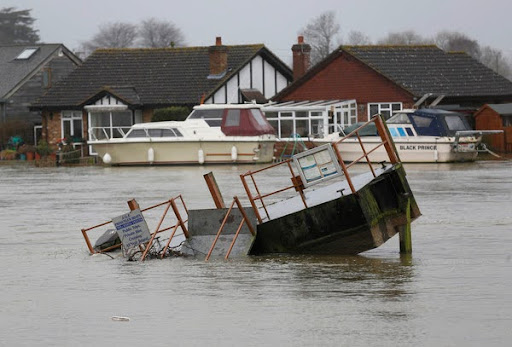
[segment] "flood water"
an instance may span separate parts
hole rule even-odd
[[[237,258],[230,261],[174,258],[133,262],[101,255],[90,256],[80,230],[127,212],[126,201],[135,197],[143,208],[182,193],[189,208],[209,208],[214,206],[201,175],[212,170],[227,202],[234,195],[244,196],[239,174],[255,167],[245,166],[113,168],[96,167],[74,168],[37,168],[27,165],[1,163],[0,168],[0,346],[133,346],[188,345],[244,346],[504,346],[512,339],[512,161],[480,161],[476,163],[405,165],[410,184],[423,215],[412,224],[413,254],[409,257],[400,257],[397,235],[381,247],[358,256],[278,256]],[[129,316],[130,322],[112,321],[112,316]]]

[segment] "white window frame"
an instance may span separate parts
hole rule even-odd
[[[77,134],[74,134],[74,130],[73,123],[74,120],[80,120],[82,129],[82,134],[79,134],[79,138],[83,138],[83,116],[82,111],[63,111],[61,115],[61,138],[65,138],[64,131],[64,122],[69,120],[70,124],[70,136],[74,137],[78,137]]]
[[[369,113],[372,106],[377,106],[378,110],[377,113],[380,114],[384,111],[389,111],[391,117],[393,114],[393,112],[395,112],[399,111],[403,109],[403,103],[401,102],[373,102],[367,104],[367,109],[368,119],[369,121],[374,114]],[[393,110],[393,105],[399,105],[400,109],[396,110]],[[388,107],[384,106],[388,105]]]

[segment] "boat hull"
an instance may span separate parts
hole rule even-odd
[[[111,160],[109,164],[114,165],[161,165],[184,164],[237,163],[268,163],[272,161],[274,154],[274,145],[275,141],[258,141],[186,141],[164,142],[133,142],[117,143],[104,141],[103,143],[91,143],[95,152],[103,159],[107,153]]]
[[[476,159],[478,153],[476,149],[478,142],[476,139],[469,139],[460,142],[464,144],[459,147],[459,151],[454,150],[454,138],[445,138],[434,140],[430,138],[418,138],[406,141],[398,139],[394,139],[395,146],[401,162],[406,163],[431,163],[464,162],[477,160]],[[363,153],[361,146],[357,140],[352,138],[343,141],[337,145],[342,158],[346,162],[352,162],[362,157]],[[371,162],[378,162],[387,161],[388,156],[383,146],[368,154]],[[367,153],[374,149],[380,142],[376,137],[361,137]]]
[[[275,219],[263,223],[258,225],[256,238],[251,249],[251,254],[257,255],[273,253],[319,254],[357,254],[378,247],[407,226],[408,222],[420,216],[420,212],[416,202],[405,177],[405,172],[399,163],[358,190],[356,195],[352,194]],[[407,221],[407,205],[411,208],[410,214],[411,220]]]

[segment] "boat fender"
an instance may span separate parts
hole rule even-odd
[[[102,159],[105,164],[109,164],[111,163],[112,159],[109,153],[105,153],[105,154]]]
[[[154,150],[151,146],[148,150],[147,157],[148,155],[148,161],[151,165],[154,161],[155,153],[154,154]]]
[[[232,161],[236,161],[237,159],[237,150],[236,146],[233,146],[231,150],[231,157]]]
[[[198,152],[198,160],[199,164],[203,164],[205,160],[204,155],[204,151],[201,149],[199,149]]]

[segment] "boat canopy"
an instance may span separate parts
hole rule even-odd
[[[449,111],[434,109],[419,109],[412,112],[399,112],[385,122],[388,124],[412,124],[418,136],[455,136],[457,131],[461,131],[472,130],[467,120],[465,115],[458,113]]]
[[[221,127],[221,131],[227,136],[257,136],[267,134],[275,134],[275,130],[267,120],[261,111],[261,106],[251,104],[249,105],[206,105],[199,107],[195,107],[194,110],[187,119],[203,119],[212,127]]]

